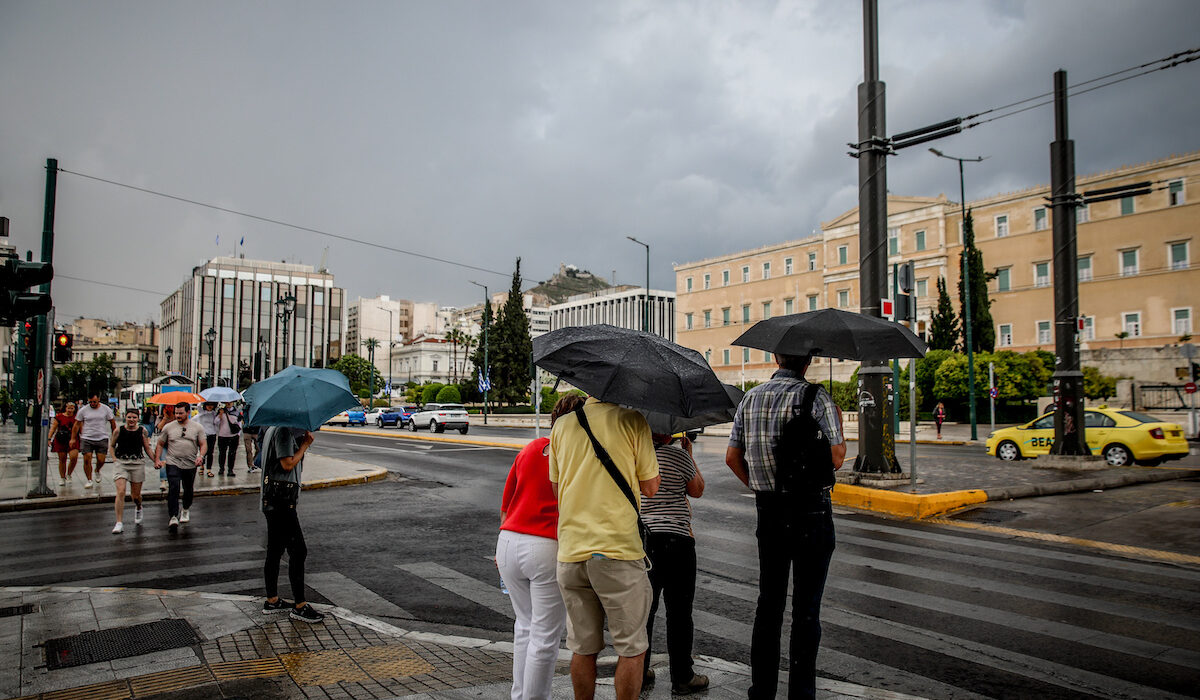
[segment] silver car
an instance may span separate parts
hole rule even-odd
[[[427,427],[431,432],[442,433],[448,428],[457,430],[464,435],[468,433],[469,425],[468,413],[462,404],[450,404],[428,403],[420,411],[413,413],[408,422],[409,429],[414,432],[423,427]]]

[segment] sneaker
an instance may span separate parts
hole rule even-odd
[[[179,522],[182,523],[188,523],[190,520],[190,512],[188,508],[183,508],[180,513]]]
[[[84,487],[85,489],[89,489],[93,488],[93,483],[90,481],[86,481]]]
[[[177,530],[179,523],[179,517],[171,517],[169,523],[168,528],[170,532],[174,532]]]
[[[160,483],[160,491],[164,493],[168,491],[168,485],[165,483]]]
[[[143,520],[143,507],[139,505],[135,507],[134,520],[136,524],[141,524]]]
[[[655,672],[653,668],[649,668],[644,671],[642,687],[646,689],[653,687],[655,680]]]
[[[119,534],[123,532],[123,524],[121,521],[117,521],[114,526],[112,530],[112,534]]]
[[[279,598],[274,602],[265,601],[262,610],[263,614],[269,614],[287,612],[294,608],[294,603],[280,598]]]
[[[323,622],[325,615],[315,610],[311,605],[306,603],[305,605],[299,608],[293,607],[290,612],[290,618],[312,624]]]
[[[64,486],[67,484],[67,480],[64,478],[60,478],[59,483],[60,486]]]
[[[684,683],[673,683],[671,692],[675,695],[686,695],[705,690],[709,687],[709,679],[706,675],[693,675],[692,679]]]

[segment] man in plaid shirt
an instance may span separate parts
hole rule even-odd
[[[811,385],[803,378],[811,357],[776,354],[778,369],[768,381],[747,391],[737,410],[725,461],[735,475],[755,492],[758,523],[757,531],[760,569],[760,589],[751,643],[752,681],[748,698],[775,698],[780,655],[780,639],[789,575],[793,571],[793,615],[789,654],[789,698],[815,698],[816,658],[821,635],[819,619],[821,599],[835,543],[829,491],[825,489],[804,494],[777,491],[775,449],[783,426],[793,417],[793,409],[800,408],[804,390]],[[840,413],[827,392],[817,385],[812,414],[831,447],[832,469],[840,469],[846,454]]]

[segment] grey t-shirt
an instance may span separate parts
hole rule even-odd
[[[195,459],[198,453],[199,445],[204,444],[206,439],[206,434],[203,428],[195,421],[189,420],[183,424],[173,420],[162,428],[159,439],[160,444],[165,442],[164,455],[164,461],[179,468],[186,469],[196,469]]]
[[[109,439],[113,429],[110,422],[114,420],[114,412],[106,405],[102,403],[96,408],[86,405],[76,411],[76,419],[82,423],[80,438],[83,440],[98,441]]]
[[[301,475],[303,464],[303,459],[290,471],[284,470],[280,465],[280,460],[295,454],[299,448],[299,442],[293,435],[292,429],[284,427],[269,427],[263,439],[263,468],[262,475],[264,479],[269,474],[272,478],[282,481],[297,483],[301,483]]]

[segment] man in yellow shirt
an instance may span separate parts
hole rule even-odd
[[[649,645],[645,629],[652,597],[634,508],[596,454],[589,436],[575,414],[566,414],[556,421],[550,437],[549,476],[559,501],[557,577],[568,614],[568,648],[572,650],[571,675],[576,700],[591,700],[595,695],[596,657],[603,648],[605,617],[619,658],[614,681],[618,700],[635,700],[641,691],[644,655]],[[659,486],[658,466],[651,433],[644,417],[638,412],[589,398],[582,409],[594,437],[609,455],[630,489],[652,497]]]

